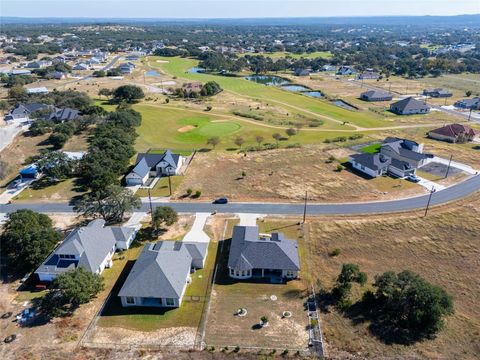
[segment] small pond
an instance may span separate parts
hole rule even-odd
[[[304,94],[304,95],[316,98],[321,98],[323,96],[321,92],[319,91],[306,91],[301,93]]]
[[[298,85],[285,85],[280,87],[282,88],[282,89],[294,92],[302,92],[309,91],[310,89],[304,86]]]
[[[263,84],[269,86],[279,86],[284,85],[289,83],[289,81],[288,80],[277,76],[269,75],[253,75],[249,76],[246,76],[245,79],[256,82],[256,83]]]
[[[158,71],[152,70],[148,71],[144,74],[147,76],[157,76],[161,75],[157,72]]]
[[[337,106],[344,108],[344,109],[353,111],[357,110],[356,108],[352,106],[341,100],[336,100],[332,102]]]
[[[205,71],[205,69],[198,67],[194,67],[190,69],[187,71],[190,73],[204,73]]]

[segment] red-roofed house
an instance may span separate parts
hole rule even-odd
[[[427,133],[429,137],[434,139],[446,141],[454,143],[460,142],[461,143],[465,142],[472,141],[480,135],[479,131],[473,129],[469,126],[455,123],[456,124],[450,124],[440,128],[431,131]]]

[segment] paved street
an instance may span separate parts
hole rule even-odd
[[[242,213],[292,215],[301,215],[303,211],[303,203],[231,203],[223,205],[217,205],[207,202],[153,202],[153,206],[170,206],[179,212],[186,213],[195,213],[199,212],[210,213],[214,211],[221,213]],[[384,201],[334,204],[320,203],[310,203],[307,207],[307,215],[338,214],[352,215],[357,214],[387,213],[425,208],[429,194],[404,199]],[[433,193],[431,205],[438,205],[467,197],[480,189],[480,175],[476,175],[462,182]],[[22,208],[26,208],[45,213],[73,211],[72,206],[66,203],[49,203],[47,204],[16,204],[0,205],[0,213],[8,213]],[[144,203],[140,211],[148,211],[148,203]]]

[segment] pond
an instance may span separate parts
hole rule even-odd
[[[281,86],[281,88],[288,91],[297,92],[305,92],[310,90],[310,89],[304,86],[298,85],[283,85],[285,86]]]
[[[321,92],[319,91],[305,91],[307,92],[302,92],[303,95],[304,93],[304,95],[316,98],[321,98],[323,96]]]
[[[336,100],[332,102],[337,106],[344,108],[344,109],[354,111],[358,109],[354,107],[341,100]]]
[[[152,70],[145,72],[145,75],[148,76],[158,76],[160,75],[157,71],[153,70]]]
[[[198,67],[193,67],[188,70],[189,73],[204,73],[206,69]]]
[[[269,75],[253,75],[249,76],[246,76],[245,79],[256,82],[256,83],[263,84],[269,86],[279,86],[284,85],[289,83],[289,81],[288,80],[277,76]]]

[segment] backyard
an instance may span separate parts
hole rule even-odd
[[[226,346],[232,349],[237,346],[242,347],[262,349],[295,350],[306,348],[308,341],[307,327],[308,323],[304,304],[307,294],[308,283],[304,280],[293,280],[285,284],[275,284],[247,281],[237,281],[228,277],[226,266],[228,259],[229,243],[232,230],[236,220],[231,220],[228,224],[225,243],[219,243],[218,268],[212,295],[205,340],[208,346],[214,346],[220,349]],[[261,232],[271,232],[278,228],[289,238],[299,240],[302,272],[304,268],[303,255],[303,233],[301,227],[297,226],[295,221],[282,221],[269,220],[259,223]],[[263,328],[258,325],[262,316],[267,316],[269,325]],[[239,308],[244,308],[248,311],[244,317],[235,315]],[[291,317],[282,317],[284,311],[291,312]]]

